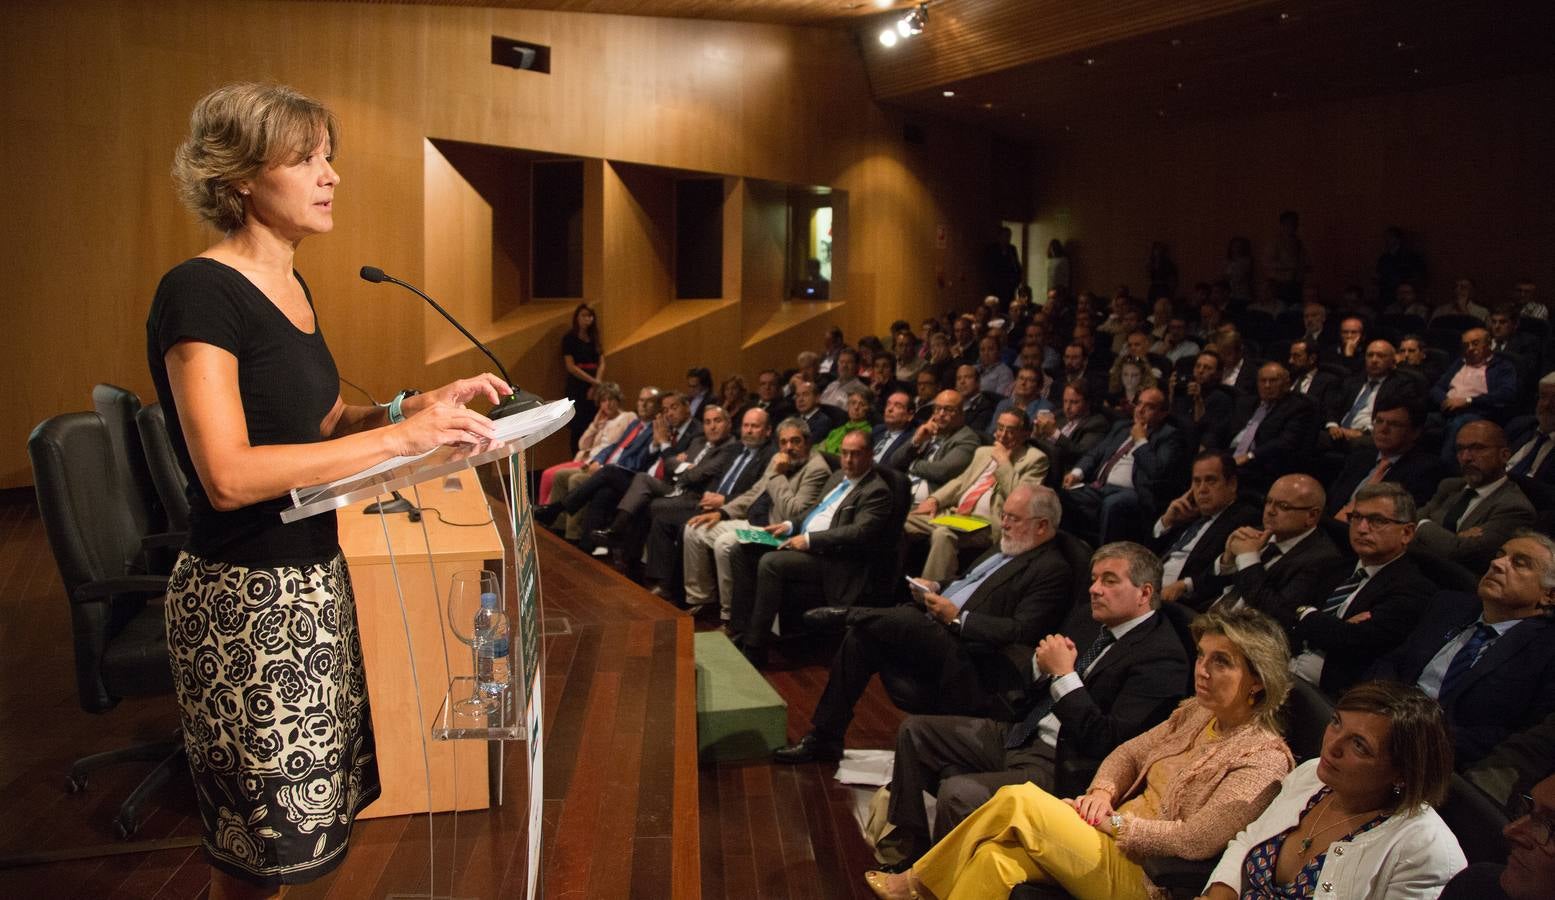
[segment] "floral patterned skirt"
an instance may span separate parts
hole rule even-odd
[[[380,794],[374,740],[351,585],[343,555],[323,564],[253,568],[206,561],[185,552],[173,568],[165,605],[165,618],[184,737],[205,832],[204,848],[212,864],[230,875],[261,886],[303,883],[327,873],[343,859],[355,815]]]

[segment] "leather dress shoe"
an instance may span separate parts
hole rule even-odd
[[[797,742],[774,751],[773,760],[778,763],[797,764],[821,761],[836,761],[842,759],[843,751],[842,745],[824,742],[812,732],[806,735]]]
[[[589,534],[591,541],[597,546],[613,546],[615,535],[614,531],[608,528],[590,530]]]
[[[848,626],[851,609],[847,607],[831,606],[822,606],[805,611],[802,615],[802,622],[808,629],[818,631],[832,631],[841,630]]]
[[[533,507],[532,512],[534,519],[544,526],[550,526],[564,510],[564,506],[559,503],[549,503]]]

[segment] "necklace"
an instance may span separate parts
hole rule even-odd
[[[1346,824],[1358,818],[1371,814],[1370,810],[1347,817],[1325,827],[1319,827],[1323,821],[1332,804],[1330,804],[1312,818],[1314,827],[1300,843],[1300,853],[1304,856],[1309,852],[1316,836],[1339,825]]]

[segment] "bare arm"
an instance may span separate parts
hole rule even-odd
[[[209,344],[185,340],[173,345],[164,358],[188,449],[204,490],[215,509],[230,510],[279,496],[296,487],[322,483],[348,475],[393,456],[420,453],[443,444],[486,442],[494,433],[490,420],[445,399],[460,392],[446,389],[408,399],[402,407],[408,418],[395,426],[371,427],[376,414],[362,407],[348,407],[340,399],[320,424],[320,434],[330,439],[310,444],[251,446],[239,391],[238,361],[231,353]]]

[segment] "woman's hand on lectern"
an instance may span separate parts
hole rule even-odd
[[[407,398],[402,403],[402,408],[407,418],[437,403],[443,403],[454,406],[462,406],[478,396],[484,396],[494,404],[500,403],[503,398],[513,393],[513,388],[491,373],[482,373],[476,376],[455,381],[436,389]]]
[[[437,402],[423,408],[399,423],[384,429],[389,439],[391,452],[399,456],[417,455],[444,445],[466,444],[480,446],[489,444],[495,435],[495,426],[487,417],[457,404]]]

